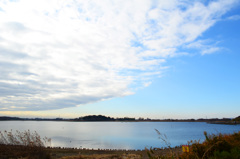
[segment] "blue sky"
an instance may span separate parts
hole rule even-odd
[[[239,29],[240,23],[240,4],[239,0],[195,1],[179,1],[175,0],[165,1],[140,1],[131,0],[126,2],[118,1],[70,1],[40,1],[21,0],[17,1],[0,1],[0,115],[5,115],[27,117],[77,117],[92,114],[99,114],[116,117],[145,117],[161,119],[166,118],[211,118],[234,117],[239,116],[240,108],[240,83],[239,45],[240,33]]]

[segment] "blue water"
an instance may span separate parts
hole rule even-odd
[[[191,140],[197,140],[204,141],[204,137],[203,132],[206,131],[211,134],[212,133],[216,134],[219,133],[227,133],[227,134],[240,131],[240,125],[231,125],[209,124],[202,122],[66,122],[44,121],[0,121],[0,131],[7,130],[16,130],[23,131],[25,130],[36,131],[43,137],[47,137],[52,139],[51,146],[67,147],[103,149],[143,149],[153,147],[166,147],[166,143],[165,143],[160,139],[158,133],[154,130],[157,129],[162,135],[162,139],[166,135],[166,141],[170,143],[172,147],[181,145],[186,144]]]

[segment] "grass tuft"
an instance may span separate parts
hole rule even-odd
[[[24,131],[23,132],[17,131],[15,133],[11,130],[12,131],[8,131],[4,130],[6,131],[0,131],[0,157],[1,159],[14,158],[19,158],[19,157],[27,159],[46,159],[50,158],[50,156],[45,150],[45,146],[50,146],[51,144],[51,139],[47,138],[48,137],[41,138],[39,134],[36,131],[32,133],[31,134],[30,130]]]

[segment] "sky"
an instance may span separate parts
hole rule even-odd
[[[115,117],[140,117],[156,119],[172,118],[176,119],[197,118],[213,118],[236,117],[240,115],[240,25],[240,0],[130,0],[126,1],[120,0],[27,0],[0,0],[0,116],[39,117],[53,117],[73,118],[88,115],[103,115]]]

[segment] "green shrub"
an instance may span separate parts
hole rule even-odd
[[[240,158],[240,132],[236,133],[230,135],[224,134],[219,133],[218,135],[212,134],[213,135],[208,135],[205,131],[204,133],[205,137],[205,141],[202,143],[197,142],[195,141],[190,142],[190,152],[188,153],[184,153],[179,157],[182,158],[200,158],[205,159],[203,158],[220,159],[226,159],[224,158],[230,159],[228,158],[235,159],[235,158],[238,159]]]
[[[234,148],[229,151],[215,151],[213,157],[209,158],[212,159],[240,159],[240,149],[237,147]]]

